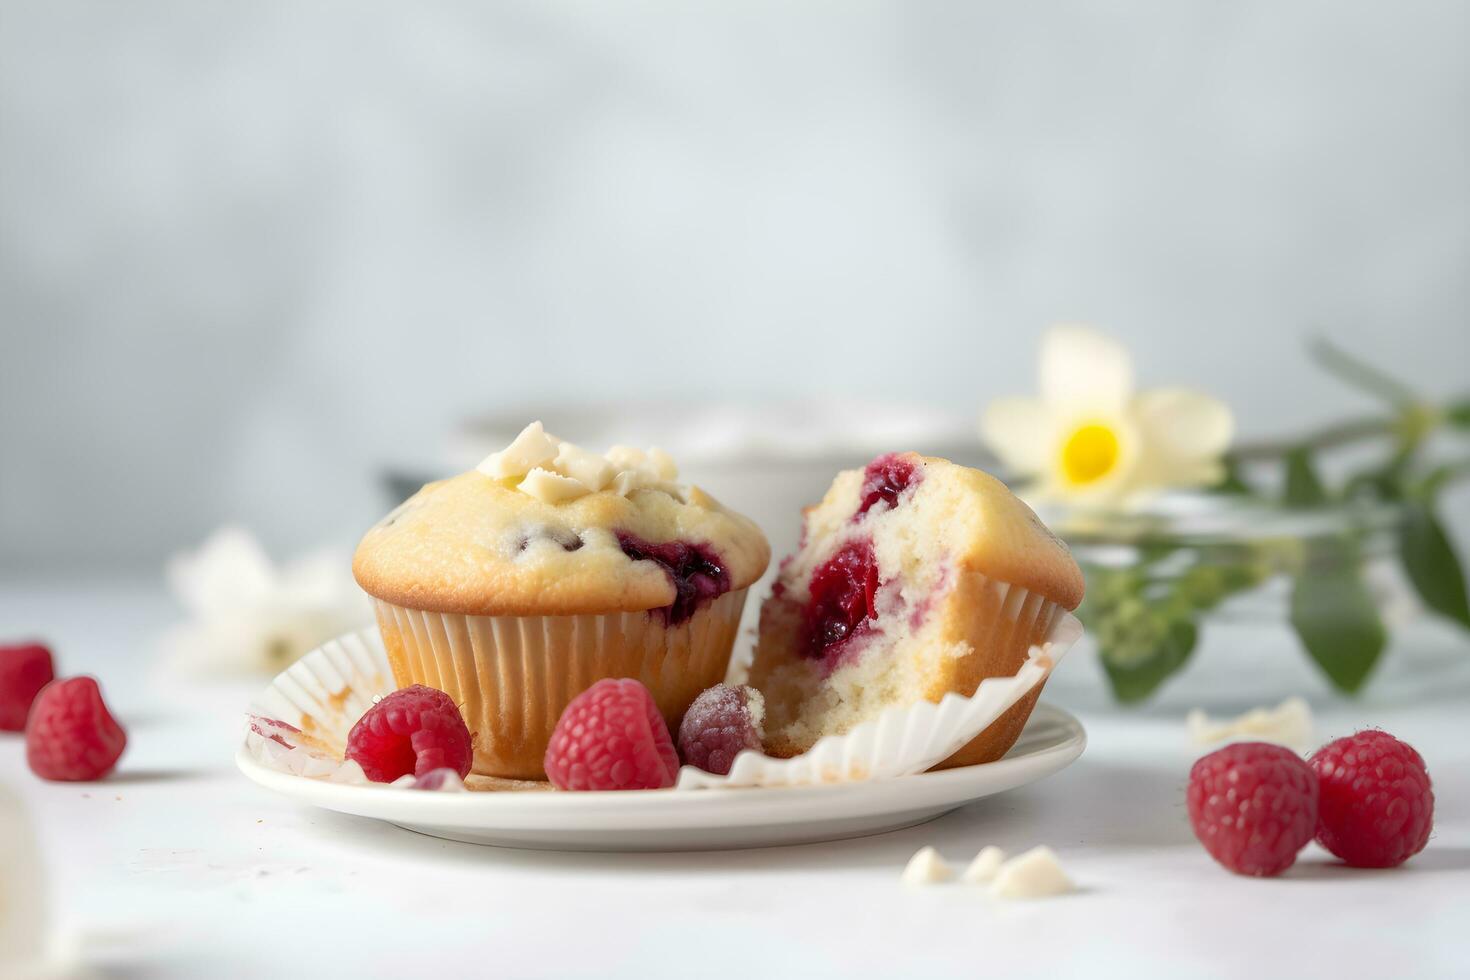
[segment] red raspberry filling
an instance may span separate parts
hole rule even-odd
[[[39,692],[54,679],[54,667],[51,652],[43,645],[31,643],[11,646],[0,646],[0,730],[19,732],[25,730],[28,713]]]
[[[554,730],[544,758],[544,768],[551,783],[561,790],[627,790],[667,788],[674,784],[680,763],[665,722],[650,692],[637,680],[608,678],[597,682],[568,703]]]
[[[676,596],[672,604],[658,611],[671,626],[688,620],[700,606],[730,590],[730,579],[717,554],[706,546],[675,542],[654,544],[620,531],[617,536],[624,554],[634,561],[652,561],[662,566],[675,586]]]
[[[1309,760],[1321,786],[1316,838],[1323,847],[1349,865],[1360,867],[1395,867],[1425,848],[1432,829],[1434,801],[1430,778],[1422,757],[1411,746],[1380,730],[1366,730],[1324,745]]]
[[[1191,770],[1187,793],[1189,819],[1198,839],[1217,862],[1239,875],[1274,876],[1292,866],[1299,851],[1312,839],[1317,819],[1317,777],[1297,754],[1279,745],[1255,742],[1230,745],[1199,759]]]
[[[861,491],[861,503],[853,519],[855,523],[881,500],[886,502],[890,509],[896,507],[900,496],[910,487],[918,482],[916,468],[909,460],[894,452],[877,457],[865,468],[865,479]]]
[[[293,751],[296,747],[285,735],[299,735],[301,730],[281,720],[252,715],[251,714],[249,724],[250,731]]]
[[[26,752],[28,764],[34,773],[44,779],[56,781],[90,781],[100,779],[112,770],[126,745],[126,735],[106,707],[96,680],[89,675],[51,682],[41,691],[31,709],[26,729]]]
[[[367,710],[348,735],[346,758],[359,762],[368,779],[375,782],[391,782],[409,773],[419,777],[439,768],[453,769],[463,778],[470,773],[473,759],[473,739],[455,702],[444,692],[417,684],[387,695]]]
[[[805,611],[804,636],[801,650],[805,656],[834,663],[845,646],[855,637],[867,631],[877,616],[875,598],[879,585],[878,570],[871,539],[850,541],[813,572],[810,585],[810,601]]]

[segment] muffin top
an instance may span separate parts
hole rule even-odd
[[[352,571],[365,592],[388,603],[426,611],[472,615],[558,615],[650,610],[678,624],[719,594],[748,587],[765,571],[770,546],[752,521],[726,508],[698,487],[677,484],[677,469],[666,453],[618,446],[601,456],[551,436],[535,421],[504,450],[491,455],[474,470],[424,487],[366,533],[355,553]]]
[[[821,503],[805,510],[804,548],[783,566],[780,582],[784,589],[805,588],[815,566],[852,541],[869,541],[879,564],[891,574],[905,574],[911,581],[942,574],[947,566],[978,572],[995,580],[1021,586],[1071,610],[1079,605],[1085,588],[1082,573],[1066,547],[1023,501],[990,474],[940,458],[908,452],[881,455],[862,470],[840,471]]]

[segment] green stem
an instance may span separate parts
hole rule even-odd
[[[1376,367],[1348,353],[1324,338],[1318,337],[1309,344],[1309,351],[1314,360],[1327,370],[1349,384],[1376,396],[1397,407],[1407,407],[1419,401],[1412,389],[1407,385]]]
[[[1231,455],[1240,460],[1256,460],[1277,459],[1302,448],[1329,449],[1363,442],[1398,433],[1398,422],[1388,418],[1374,417],[1352,420],[1337,424],[1294,438],[1279,440],[1265,440],[1239,443],[1231,451]]]

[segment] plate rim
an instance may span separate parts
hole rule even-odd
[[[812,800],[837,801],[844,796],[862,796],[882,787],[922,785],[926,790],[985,777],[1002,777],[1013,770],[1033,767],[1043,760],[1045,772],[1020,786],[1050,776],[1070,765],[1084,753],[1089,741],[1086,729],[1074,714],[1050,702],[1038,701],[1026,725],[1039,714],[1064,727],[1064,734],[1056,742],[1017,756],[1009,755],[993,762],[882,779],[801,785],[709,787],[687,790],[549,792],[540,790],[460,793],[405,790],[385,783],[356,784],[327,781],[280,771],[258,761],[243,742],[234,754],[237,767],[249,780],[266,789],[309,804],[336,810],[328,801],[344,804],[357,801],[368,804],[386,791],[398,790],[393,801],[437,810],[446,816],[468,812],[513,813],[553,806],[567,811],[584,810],[596,811],[611,806],[633,811],[666,808],[673,799],[690,808],[717,806],[728,803],[732,793],[746,800],[757,797],[776,805]],[[991,794],[959,799],[956,805]]]

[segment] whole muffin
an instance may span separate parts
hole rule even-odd
[[[1077,607],[1083,595],[1083,576],[1067,550],[1024,503],[990,475],[938,458],[898,452],[877,458],[864,469],[839,472],[821,503],[806,510],[800,546],[788,559],[761,610],[760,633],[749,682],[766,697],[766,752],[783,758],[803,754],[823,735],[844,733],[889,707],[938,700],[951,691],[969,697],[985,677],[1014,675],[1063,612]],[[1040,684],[941,767],[997,760],[1015,742],[1040,692]]]
[[[352,569],[359,584],[375,600],[378,622],[398,687],[419,683],[445,691],[458,703],[475,740],[475,774],[524,779],[544,779],[542,760],[553,729],[568,701],[603,677],[632,677],[646,684],[673,730],[696,695],[725,676],[748,587],[764,572],[770,549],[758,527],[697,488],[676,484],[677,470],[665,453],[617,447],[600,456],[547,435],[538,421],[473,471],[427,485],[368,532],[357,548]]]

